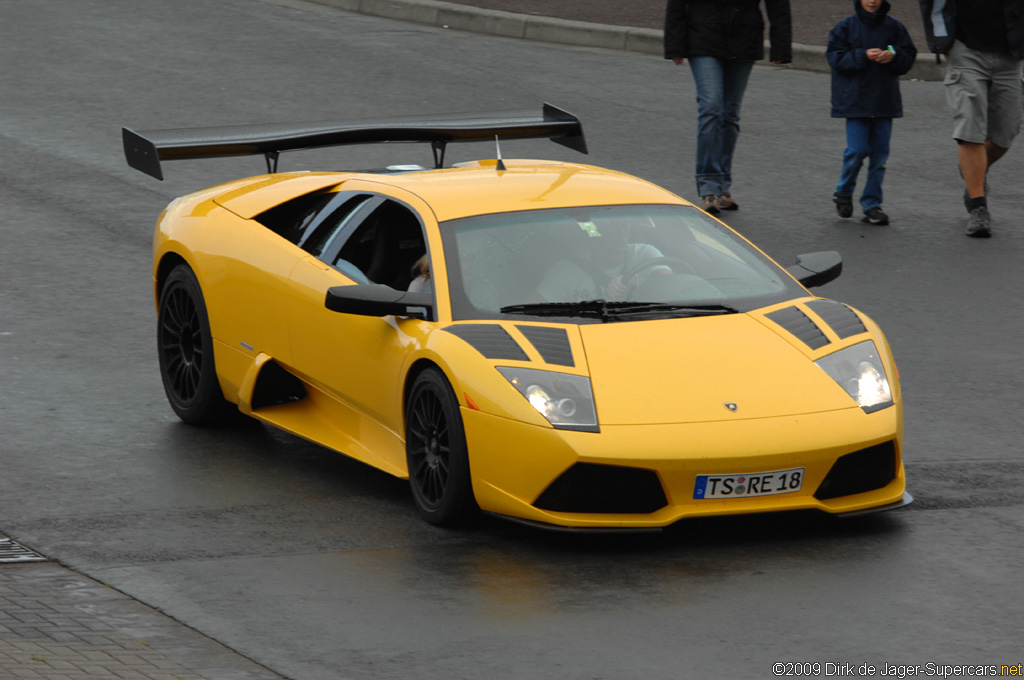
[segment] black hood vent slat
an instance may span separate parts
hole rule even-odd
[[[791,306],[768,314],[765,316],[799,339],[812,349],[818,349],[830,344],[829,340],[814,322],[796,306]]]
[[[838,335],[840,339],[844,339],[867,332],[867,328],[857,313],[845,304],[835,301],[822,299],[806,303],[808,308],[817,315]]]
[[[486,358],[493,359],[524,361],[529,361],[528,357],[521,347],[501,326],[494,324],[461,324],[447,327],[443,329],[468,343]]]
[[[527,339],[541,355],[545,362],[549,364],[574,367],[575,365],[570,343],[565,329],[550,327],[523,325],[515,326]]]

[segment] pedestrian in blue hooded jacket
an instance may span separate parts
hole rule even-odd
[[[882,183],[889,154],[893,119],[903,116],[899,77],[909,71],[915,62],[917,51],[906,29],[901,22],[888,15],[890,5],[887,0],[854,0],[854,14],[840,21],[830,32],[826,54],[832,70],[832,117],[845,118],[847,143],[843,156],[842,171],[832,200],[840,217],[847,218],[853,214],[853,195],[858,175],[865,159],[868,159],[868,175],[860,201],[864,214],[863,221],[878,225],[888,224],[889,218],[881,209],[883,200]]]

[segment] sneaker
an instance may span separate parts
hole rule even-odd
[[[739,206],[737,202],[733,200],[730,193],[726,192],[717,197],[717,200],[720,210],[738,210]]]
[[[876,206],[868,209],[865,211],[865,215],[862,221],[874,225],[883,226],[889,224],[889,217],[880,209],[882,208]]]
[[[701,209],[710,214],[718,214],[720,211],[720,207],[718,197],[714,195],[707,195],[702,197],[702,202]]]
[[[853,212],[853,207],[852,196],[848,195],[841,195],[837,193],[833,195],[833,200],[837,214],[843,218],[848,218],[852,216]]]
[[[971,211],[971,216],[966,229],[966,235],[970,237],[979,238],[987,238],[991,236],[991,221],[989,212],[986,207],[979,207]]]

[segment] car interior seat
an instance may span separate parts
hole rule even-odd
[[[382,205],[368,220],[374,220],[374,242],[372,254],[365,273],[371,281],[387,285],[400,290],[406,290],[413,277],[411,270],[412,266],[426,250],[421,226],[418,220],[405,208],[393,203]]]

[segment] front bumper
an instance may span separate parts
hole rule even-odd
[[[482,510],[532,523],[575,528],[658,528],[689,517],[813,509],[839,515],[890,509],[908,503],[902,459],[902,421],[898,405],[869,415],[858,408],[788,417],[696,423],[602,427],[600,433],[574,432],[534,426],[463,408],[475,495]],[[611,512],[601,512],[593,503],[580,501],[577,512],[564,511],[572,504],[550,502],[549,488],[574,468],[604,468],[639,472],[629,476],[619,503],[608,506]],[[800,491],[784,494],[716,499],[694,499],[696,475],[744,474],[804,467],[804,482]],[[845,495],[818,493],[839,459],[850,454],[879,449],[891,450],[891,475],[868,474],[869,482],[844,487],[856,491]],[[651,492],[650,477],[655,477],[665,502],[640,499],[635,505],[628,502],[630,495]],[[615,485],[616,474],[592,476],[594,485]],[[880,480],[878,488],[871,488],[871,479]],[[872,455],[869,460],[886,460]]]

